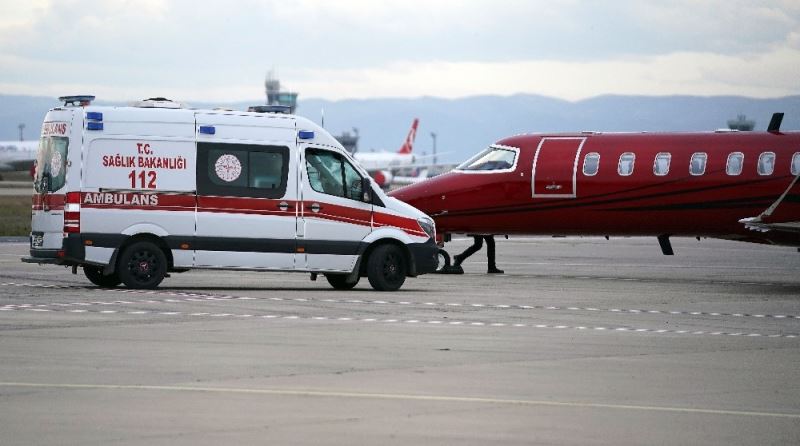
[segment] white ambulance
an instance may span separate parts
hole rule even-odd
[[[249,112],[189,109],[159,97],[128,107],[91,106],[92,96],[61,97],[66,105],[48,111],[43,124],[34,184],[30,255],[23,262],[70,265],[74,274],[80,266],[91,283],[108,288],[122,283],[131,288],[155,288],[168,274],[195,268],[310,272],[313,280],[321,273],[335,289],[351,289],[364,276],[376,290],[398,290],[407,278],[435,271],[438,262],[433,221],[419,210],[386,195],[331,135],[307,119],[283,113],[278,107],[253,107]]]

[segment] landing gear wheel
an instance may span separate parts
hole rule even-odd
[[[394,291],[400,288],[404,283],[407,273],[407,268],[405,258],[401,251],[397,246],[389,244],[377,246],[369,257],[367,265],[367,274],[370,284],[375,290],[382,291]]]
[[[360,279],[357,275],[354,281],[348,281],[349,274],[324,274],[328,282],[334,289],[339,290],[349,290],[356,286]]]
[[[124,249],[120,257],[117,270],[120,278],[125,285],[130,288],[141,289],[151,289],[155,288],[159,285],[166,275],[167,264],[165,255],[159,247],[150,242],[144,241],[133,243],[133,244]]]
[[[438,268],[435,272],[439,273],[451,266],[451,259],[449,253],[443,249],[438,249]]]
[[[91,265],[84,265],[83,268],[85,276],[94,284],[100,287],[107,288],[113,288],[120,284],[121,280],[115,272],[109,275],[103,275],[103,267]]]

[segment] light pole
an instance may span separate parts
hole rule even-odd
[[[432,138],[433,142],[433,151],[432,149],[433,157],[433,164],[435,165],[437,162],[436,154],[437,152],[437,145],[436,143],[437,139],[437,135],[435,132],[431,132],[430,134]]]
[[[23,133],[25,126],[25,124],[24,123],[20,123],[18,126],[19,132],[19,137],[20,141],[24,141]]]

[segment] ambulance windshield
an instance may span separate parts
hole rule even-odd
[[[465,171],[486,171],[505,170],[510,169],[514,166],[517,154],[517,150],[497,147],[490,147],[460,165],[457,169]]]
[[[48,136],[41,138],[37,155],[34,185],[36,192],[43,193],[56,191],[63,187],[65,182],[67,159],[68,138],[64,137]]]

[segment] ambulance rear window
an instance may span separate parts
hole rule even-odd
[[[197,184],[199,194],[206,195],[255,197],[262,198],[280,198],[285,194],[288,171],[289,148],[285,147],[237,144],[198,143]]]
[[[34,186],[36,191],[40,193],[45,192],[53,192],[62,188],[65,184],[68,148],[68,137],[48,136],[41,138],[36,163],[36,170],[34,180]]]

